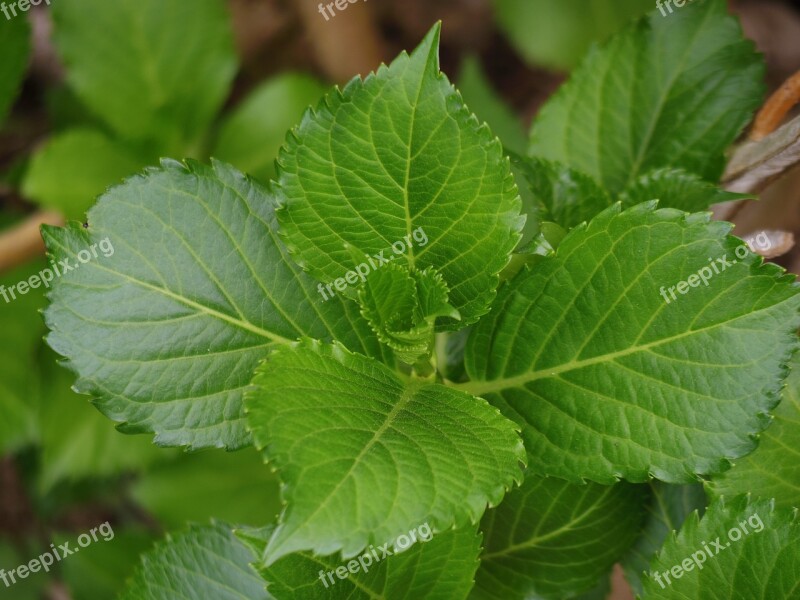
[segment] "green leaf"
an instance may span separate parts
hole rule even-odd
[[[644,585],[645,597],[651,600],[685,598],[709,600],[798,599],[800,564],[800,525],[796,511],[774,510],[770,502],[765,500],[749,502],[747,497],[741,496],[726,503],[719,501],[710,507],[701,521],[695,513],[689,517],[678,535],[670,537],[651,566],[652,570]],[[660,585],[655,575],[656,571],[661,579]],[[673,570],[681,576],[675,577]]]
[[[20,294],[17,287],[20,282],[26,282],[46,266],[45,261],[40,260],[5,273],[0,279],[0,328],[4,342],[0,347],[0,442],[0,454],[18,449],[25,445],[38,440],[39,434],[37,415],[37,404],[41,382],[36,369],[36,356],[44,328],[39,312],[45,305],[44,288],[29,289],[26,294]]]
[[[317,102],[326,93],[326,88],[317,80],[304,74],[287,73],[267,81],[253,91],[222,123],[213,154],[217,158],[230,163],[250,175],[266,181],[276,176],[274,162],[286,137],[286,132],[299,122],[305,110]]]
[[[131,495],[135,501],[169,528],[178,528],[188,521],[205,522],[214,517],[231,523],[243,523],[251,525],[265,525],[273,522],[280,511],[281,507],[277,477],[265,467],[259,453],[250,448],[233,453],[210,451],[182,455],[176,460],[157,465],[138,478],[131,488]]]
[[[725,191],[693,174],[680,169],[665,168],[652,171],[639,177],[621,194],[620,200],[625,208],[651,200],[659,200],[659,206],[666,208],[674,208],[690,212],[699,212],[707,210],[714,204],[729,201],[753,198],[752,195],[734,193]]]
[[[439,326],[452,329],[468,325],[485,313],[495,294],[499,273],[517,242],[524,219],[519,215],[520,199],[500,142],[473,117],[446,77],[439,72],[438,47],[440,28],[437,24],[410,58],[405,52],[390,65],[363,80],[357,78],[327,97],[315,112],[308,113],[290,138],[279,159],[279,185],[276,191],[282,206],[278,216],[288,247],[301,265],[324,283],[336,280],[355,267],[352,249],[360,256],[394,252],[411,270],[437,269],[450,289],[450,303],[460,312],[462,320],[445,319]]]
[[[141,564],[119,600],[174,600],[179,597],[188,600],[202,600],[210,598],[217,600],[271,600],[265,589],[265,583],[251,567],[253,555],[248,548],[237,539],[226,525],[215,523],[209,526],[191,525],[187,531],[174,535],[169,535],[152,550],[143,556]]]
[[[382,342],[388,345],[399,359],[413,365],[418,359],[430,357],[434,343],[434,325],[437,317],[444,316],[459,318],[458,312],[448,303],[449,291],[440,274],[430,267],[422,271],[408,272],[405,268],[395,264],[391,264],[370,274],[359,293],[359,300],[362,307],[362,313]]]
[[[644,519],[644,502],[646,497],[641,487],[625,483],[609,486],[594,484],[577,486],[561,480],[528,475],[520,488],[512,491],[499,507],[487,512],[481,524],[484,535],[484,549],[476,579],[476,587],[470,598],[477,600],[524,600],[528,598],[563,598],[591,590],[610,572],[612,566],[634,541]]]
[[[648,504],[648,516],[639,538],[621,562],[625,571],[625,577],[635,592],[641,595],[643,593],[642,580],[653,558],[672,532],[678,531],[689,514],[697,510],[702,516],[706,505],[706,497],[700,484],[677,486],[653,481],[650,485],[651,498]]]
[[[427,521],[437,532],[478,520],[488,504],[498,504],[508,487],[522,479],[519,463],[526,459],[514,425],[484,401],[425,380],[404,380],[376,361],[349,352],[341,346],[309,342],[275,351],[259,368],[253,383],[257,388],[247,396],[248,421],[257,445],[282,476],[284,501],[288,504],[264,557],[267,564],[295,551],[311,550],[322,555],[341,550],[347,559],[371,544],[382,544]]]
[[[793,277],[749,252],[743,242],[727,235],[732,225],[710,221],[707,212],[690,215],[671,209],[655,210],[653,201],[622,212],[618,204],[605,211],[586,226],[575,228],[560,244],[555,257],[545,258],[502,289],[490,315],[476,326],[467,349],[466,367],[472,382],[454,387],[486,398],[521,425],[532,471],[579,482],[585,479],[609,484],[621,477],[636,482],[654,477],[671,483],[690,483],[705,475],[726,470],[731,461],[754,450],[753,435],[766,427],[786,373],[785,365],[796,346],[800,299]],[[668,295],[682,281],[686,294]]]
[[[516,48],[526,60],[533,64],[564,70],[572,69],[592,42],[603,40],[618,30],[629,20],[653,8],[653,0],[561,0],[554,2],[547,0],[494,0],[498,22]]]
[[[380,598],[391,598],[395,600],[465,600],[473,584],[473,578],[478,564],[477,557],[480,550],[480,538],[474,525],[440,533],[425,541],[419,541],[406,550],[395,553],[398,548],[394,543],[386,549],[393,555],[384,558],[381,548],[371,548],[349,562],[338,555],[320,557],[304,552],[286,556],[267,567],[256,566],[262,576],[268,582],[267,591],[282,600],[305,600],[312,598],[351,600],[374,600]],[[269,527],[262,530],[246,530],[237,532],[238,536],[251,547],[257,556],[263,556],[275,528]],[[353,567],[344,578],[338,578],[335,569],[349,566]]]
[[[145,162],[137,158],[119,143],[111,140],[98,130],[80,129],[57,135],[33,155],[22,185],[22,192],[29,198],[43,206],[55,209],[73,219],[83,218],[85,212],[108,187],[121,182],[123,178],[144,167]]]
[[[15,98],[24,76],[27,68],[30,49],[30,27],[24,15],[9,19],[5,17],[0,19],[0,61],[0,125],[2,125]]]
[[[115,476],[128,471],[136,472],[171,457],[169,453],[153,445],[149,439],[122,435],[109,426],[108,422],[87,400],[71,391],[72,376],[68,371],[57,366],[52,352],[46,352],[37,373],[43,380],[42,398],[40,402],[41,458],[38,484],[41,491],[48,491],[57,483],[63,480],[74,480]]]
[[[725,0],[698,0],[665,18],[657,10],[637,25],[616,36],[606,45],[589,53],[572,77],[544,107],[535,122],[531,134],[530,154],[559,162],[590,175],[612,194],[620,193],[641,175],[653,169],[671,166],[685,169],[708,181],[718,181],[725,163],[723,152],[737,137],[762,99],[764,71],[762,58],[754,51],[752,43],[744,38],[736,18],[729,14]]]
[[[115,132],[122,138],[152,142],[154,148],[164,154],[185,155],[192,150],[226,99],[237,65],[228,15],[222,0],[196,0],[191,3],[156,0],[74,0],[66,2],[54,2],[51,8],[55,24],[55,43],[67,67],[67,80],[82,101]]]
[[[139,556],[151,548],[154,541],[152,533],[143,531],[129,530],[116,532],[113,539],[106,542],[103,537],[98,538],[98,542],[81,549],[79,554],[74,554],[60,564],[63,571],[63,578],[72,600],[114,600],[124,588],[126,580],[133,574],[139,560]],[[56,535],[54,542],[57,546],[65,542],[70,542],[74,546],[74,535]]]
[[[609,207],[613,202],[609,194],[598,185],[591,177],[563,165],[538,158],[519,157],[514,163],[524,177],[533,196],[538,203],[545,207],[548,212],[549,219],[568,229],[591,219],[603,210]]]
[[[44,236],[50,252],[57,260],[67,259],[80,268],[65,273],[55,284],[45,318],[51,330],[47,341],[79,376],[74,389],[97,397],[96,406],[127,433],[153,432],[157,445],[240,448],[251,443],[244,421],[242,395],[257,364],[272,347],[306,336],[340,341],[353,350],[382,358],[382,350],[355,305],[345,305],[336,299],[323,303],[312,281],[297,268],[278,239],[272,201],[266,189],[230,167],[216,162],[212,169],[194,162],[185,165],[166,160],[160,169],[152,169],[108,191],[88,213],[88,229],[72,223],[67,229],[44,227]],[[94,245],[107,250],[83,265],[75,256]]]
[[[499,137],[505,147],[517,153],[524,153],[527,146],[527,140],[521,120],[505,102],[493,88],[491,83],[483,71],[479,61],[476,57],[470,56],[462,63],[458,84],[458,89],[469,108],[477,115],[478,119],[486,122],[494,134]]]
[[[763,432],[757,449],[751,454],[736,462],[732,469],[714,477],[707,484],[707,488],[711,494],[716,496],[723,495],[730,496],[747,493],[766,499],[774,498],[776,506],[780,508],[800,508],[800,460],[797,460],[800,449],[800,362],[796,358],[792,364],[793,368],[783,392],[782,402],[774,412],[774,422]]]

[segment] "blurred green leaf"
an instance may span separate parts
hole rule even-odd
[[[41,490],[45,491],[62,480],[74,481],[82,478],[109,477],[128,471],[139,471],[156,462],[174,457],[176,452],[154,446],[149,436],[127,436],[110,427],[107,419],[84,396],[77,394],[70,389],[73,377],[68,371],[57,365],[55,353],[47,351],[41,361],[41,374],[43,383],[42,396],[40,402],[41,418],[41,469],[38,482]]]
[[[37,351],[44,332],[42,317],[39,311],[45,306],[44,287],[33,289],[20,296],[16,287],[21,281],[26,281],[47,265],[43,259],[4,274],[0,279],[0,329],[4,340],[0,347],[0,423],[0,453],[17,448],[38,439],[37,408],[40,382],[35,368]]]
[[[85,213],[98,197],[111,185],[121,183],[123,178],[134,174],[145,166],[145,161],[137,158],[120,143],[110,139],[100,131],[88,129],[76,129],[58,135],[50,139],[46,145],[34,154],[23,182],[22,189],[25,196],[46,207],[56,209],[71,219],[83,220]]]
[[[250,448],[233,453],[207,451],[194,454],[184,454],[174,461],[158,465],[139,478],[131,488],[132,497],[143,507],[156,516],[167,528],[176,528],[188,521],[206,522],[211,518],[223,519],[228,522],[257,526],[263,526],[274,522],[281,507],[278,480],[257,452]]]
[[[304,112],[309,106],[316,105],[326,92],[326,87],[312,77],[303,74],[287,73],[266,82],[253,91],[222,123],[212,156],[230,163],[246,173],[265,181],[275,177],[274,162],[289,130],[300,121]]]
[[[652,171],[641,176],[632,182],[619,198],[625,208],[650,200],[657,199],[661,208],[675,208],[688,212],[700,212],[708,210],[713,204],[729,201],[753,198],[753,195],[733,193],[721,189],[714,184],[704,181],[699,177],[682,169],[665,168]]]
[[[0,124],[1,126],[15,98],[27,68],[30,49],[30,27],[24,14],[10,19],[0,15]]]
[[[84,103],[123,139],[148,140],[163,154],[183,156],[190,155],[227,97],[237,66],[228,14],[223,0],[113,0],[67,0],[53,3],[51,8],[55,24],[55,43],[67,67],[67,80]]]
[[[475,113],[479,120],[486,122],[494,134],[499,137],[505,147],[517,153],[525,153],[527,145],[527,140],[521,120],[504,101],[493,87],[491,83],[484,73],[477,58],[469,57],[463,62],[458,83],[458,88],[469,109]]]
[[[116,532],[113,539],[106,541],[100,535],[97,541],[86,547],[81,549],[79,554],[74,554],[60,564],[63,579],[70,593],[71,600],[113,600],[124,587],[127,579],[134,573],[140,554],[150,549],[156,538],[151,532],[133,531]],[[56,545],[69,541],[74,548],[75,535],[58,534],[55,538]]]
[[[530,63],[565,70],[574,67],[593,41],[602,41],[617,31],[628,21],[654,8],[654,0],[539,0],[495,0],[496,14],[499,23],[518,50]]]
[[[0,579],[0,597],[4,600],[41,600],[52,577],[42,570],[36,573],[32,573],[24,579],[15,578],[17,582],[12,584],[12,579],[7,575],[9,586]],[[37,556],[24,556],[7,541],[0,537],[0,567],[7,572],[21,565],[26,564],[33,558]],[[29,547],[35,547],[32,543]]]

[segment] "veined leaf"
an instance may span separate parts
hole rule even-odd
[[[354,559],[344,561],[339,555],[319,556],[305,552],[285,556],[268,567],[255,566],[267,583],[268,592],[282,600],[307,600],[311,598],[323,598],[327,600],[375,600],[381,598],[396,600],[464,600],[472,587],[480,549],[480,538],[474,525],[438,533],[431,539],[417,542],[407,549],[396,552],[399,546],[392,544],[385,548],[371,548]],[[245,530],[236,532],[240,539],[250,546],[258,557],[264,554],[274,529],[270,527],[260,530]],[[342,579],[335,573],[338,568],[340,574],[348,573]],[[384,558],[384,550],[393,553]]]
[[[278,239],[272,201],[264,188],[230,167],[216,162],[212,169],[194,162],[185,165],[169,161],[108,191],[88,213],[88,229],[75,224],[65,228],[43,228],[49,251],[58,261],[68,260],[74,268],[55,281],[45,318],[51,330],[48,341],[78,375],[77,391],[94,395],[99,409],[128,433],[154,432],[157,445],[240,448],[251,443],[244,422],[242,395],[257,364],[272,347],[306,336],[337,341],[368,355],[382,357],[382,349],[355,306],[335,299],[322,303],[315,286],[290,259]],[[92,245],[104,251],[84,264],[79,264],[78,253],[87,253]]]
[[[311,342],[273,352],[257,371],[254,390],[247,397],[248,422],[257,446],[280,473],[286,509],[264,556],[267,566],[285,554],[308,550],[324,555],[341,550],[345,558],[353,557],[369,544],[382,544],[426,522],[437,532],[478,520],[488,504],[496,505],[513,483],[521,480],[520,464],[526,457],[514,424],[482,400],[425,380],[404,380],[379,363],[340,347]]]
[[[0,59],[0,125],[2,125],[15,98],[26,71],[30,49],[30,28],[27,20],[23,15],[12,19],[0,18]]]
[[[645,597],[652,600],[683,598],[710,600],[793,599],[800,597],[800,524],[796,511],[775,510],[771,502],[764,500],[749,502],[747,497],[741,496],[727,502],[718,501],[710,507],[701,521],[695,512],[689,517],[678,535],[670,537],[651,566],[651,571],[644,584]]]
[[[647,505],[648,516],[639,538],[621,562],[624,566],[626,579],[637,594],[643,594],[642,580],[651,562],[670,534],[679,530],[688,515],[695,511],[702,515],[706,506],[706,498],[701,484],[679,485],[665,484],[657,481],[650,484],[651,498]]]
[[[67,67],[67,80],[84,103],[122,138],[147,141],[163,154],[185,156],[205,131],[227,97],[237,66],[229,20],[222,0],[194,0],[190,3],[173,0],[72,0],[68,2],[54,2],[51,8],[55,24],[55,42]]]
[[[753,453],[736,462],[732,469],[714,477],[707,484],[708,490],[714,495],[722,495],[731,496],[748,493],[754,496],[768,499],[773,498],[778,508],[800,508],[800,434],[800,362],[796,358],[781,401],[774,414],[774,421],[762,434],[758,447]]]
[[[434,348],[434,326],[436,318],[443,316],[458,318],[460,314],[448,303],[449,291],[441,276],[432,268],[410,273],[403,267],[391,264],[370,274],[359,293],[359,299],[363,314],[381,341],[391,348],[399,360],[413,365],[418,359],[429,357]]]
[[[546,208],[549,214],[547,220],[551,220],[568,229],[591,219],[613,203],[611,196],[590,177],[566,166],[539,158],[517,157],[514,163],[526,180],[529,189],[536,201]]]
[[[403,251],[394,253],[412,270],[433,267],[441,274],[450,290],[450,302],[459,312],[463,320],[440,319],[441,327],[455,329],[474,322],[489,309],[498,281],[498,275],[518,241],[524,218],[520,216],[520,198],[500,142],[472,115],[445,76],[439,72],[438,52],[439,28],[437,24],[410,58],[405,52],[390,65],[364,79],[354,78],[342,91],[335,91],[295,129],[279,158],[279,222],[292,254],[313,276],[327,283],[354,269],[353,248],[363,257],[390,251],[395,243]],[[424,247],[412,234],[418,230],[426,235]]]
[[[643,521],[646,496],[642,487],[625,483],[609,486],[594,484],[579,486],[557,479],[527,475],[520,489],[512,490],[500,506],[487,512],[480,525],[484,536],[484,549],[476,579],[476,587],[470,598],[474,600],[525,600],[529,598],[564,598],[588,591],[598,584],[603,576],[608,576],[612,566],[634,541]]]
[[[651,200],[659,200],[659,206],[666,208],[674,208],[688,212],[699,212],[707,210],[714,204],[729,201],[753,198],[752,195],[734,193],[725,191],[693,174],[680,169],[667,168],[652,171],[641,176],[633,182],[620,196],[620,200],[625,208]]]
[[[265,588],[265,583],[251,567],[253,555],[249,549],[235,537],[228,526],[218,523],[207,526],[191,525],[186,532],[175,535],[167,535],[165,540],[157,544],[153,550],[143,555],[141,564],[121,595],[119,600],[174,600],[179,597],[188,600],[272,600]]]
[[[654,210],[654,201],[620,213],[619,204],[605,211],[586,226],[576,228],[561,242],[554,257],[545,258],[502,289],[490,315],[477,325],[468,344],[466,366],[472,382],[454,387],[486,398],[521,425],[532,471],[576,481],[591,480],[609,484],[620,478],[641,482],[653,477],[672,483],[688,483],[728,468],[731,461],[754,450],[753,436],[769,423],[768,411],[776,404],[789,357],[796,346],[800,299],[794,278],[775,265],[764,265],[741,241],[727,235],[732,225],[709,221],[708,213],[688,215],[673,209]]]
[[[763,62],[750,41],[744,39],[737,19],[729,14],[725,0],[697,0],[665,18],[656,10],[637,25],[616,36],[602,48],[592,50],[571,78],[543,108],[532,128],[530,154],[557,161],[590,175],[612,194],[620,193],[642,174],[656,168],[680,167],[710,182],[718,180],[724,168],[724,151],[737,137],[762,99],[764,70]]]

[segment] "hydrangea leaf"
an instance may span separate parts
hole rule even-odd
[[[27,67],[30,50],[30,27],[25,16],[11,19],[6,18],[0,19],[0,54],[3,58],[0,62],[0,126],[4,122],[10,108],[16,96],[23,79]]]
[[[488,311],[501,272],[519,239],[524,220],[520,215],[521,201],[501,144],[469,111],[456,90],[439,70],[438,49],[440,26],[436,25],[411,57],[405,53],[364,80],[356,77],[342,91],[334,90],[316,110],[308,113],[294,130],[279,158],[279,184],[276,190],[281,206],[278,217],[291,253],[311,275],[324,282],[333,281],[354,268],[352,248],[362,255],[373,256],[405,242],[404,262],[410,270],[437,269],[450,289],[450,302],[460,313],[463,320],[443,319],[440,327],[453,329],[470,324]],[[421,228],[429,240],[423,247],[414,244],[411,234]]]
[[[623,483],[612,486],[593,484],[578,486],[559,479],[527,475],[521,487],[510,492],[500,506],[487,512],[481,524],[485,544],[471,600],[525,600],[532,597],[559,599],[588,591],[597,585],[634,541],[644,520],[645,493],[641,486]]]
[[[414,364],[417,360],[429,357],[433,349],[435,331],[434,326],[437,317],[446,316],[459,319],[459,313],[448,303],[449,291],[440,274],[431,268],[411,273],[405,268],[395,264],[391,264],[370,274],[359,292],[359,301],[362,307],[362,313],[382,342],[388,345],[394,352],[397,358],[408,364]]]
[[[706,181],[718,181],[725,163],[723,152],[738,136],[762,100],[764,71],[763,60],[755,51],[752,43],[744,38],[736,18],[730,15],[725,0],[698,0],[677,10],[666,19],[657,9],[634,26],[617,35],[601,48],[591,50],[567,83],[545,105],[533,125],[529,152],[533,155],[559,162],[590,175],[612,194],[620,193],[639,176],[655,168],[678,167],[697,174]]]
[[[623,211],[618,204],[572,232],[561,242],[555,255],[542,260],[502,289],[490,315],[477,324],[467,348],[466,367],[472,381],[454,387],[486,398],[521,425],[532,471],[578,482],[587,479],[607,484],[622,478],[637,482],[653,477],[672,483],[688,483],[730,467],[729,462],[754,450],[754,435],[768,426],[770,410],[776,405],[789,358],[796,346],[800,298],[793,276],[751,254],[742,241],[727,235],[732,225],[709,221],[708,213],[689,215],[673,209],[655,210],[655,201]]]
[[[644,582],[644,597],[654,600],[673,600],[677,598],[701,598],[705,600],[795,599],[800,592],[800,525],[797,510],[776,510],[770,501],[764,500],[750,502],[748,497],[740,496],[727,502],[719,500],[710,506],[701,521],[694,512],[686,521],[679,534],[670,537],[651,565],[651,570]]]
[[[711,494],[731,496],[750,492],[754,497],[773,498],[778,508],[800,508],[800,462],[798,455],[800,451],[800,362],[796,358],[792,364],[792,370],[783,393],[782,400],[774,414],[774,421],[760,437],[758,448],[751,454],[736,462],[733,468],[712,478],[707,487]]]
[[[197,0],[190,3],[155,0],[76,0],[67,2],[53,2],[51,9],[55,24],[55,43],[67,67],[67,80],[82,102],[107,124],[121,138],[150,142],[164,155],[186,155],[202,136],[227,97],[237,66],[232,33],[225,5],[221,0]]]
[[[309,550],[324,555],[341,550],[345,558],[353,557],[369,544],[383,544],[427,521],[435,532],[478,520],[488,504],[496,506],[512,483],[521,481],[520,463],[526,459],[515,425],[484,401],[426,380],[402,378],[377,361],[350,352],[341,346],[308,341],[274,351],[258,370],[253,382],[255,387],[246,397],[249,424],[257,446],[280,474],[286,508],[264,557],[266,565],[292,552]]]
[[[612,197],[590,177],[564,165],[537,158],[517,157],[515,164],[525,178],[529,189],[536,201],[546,208],[549,219],[567,229],[591,219],[613,203]]]
[[[620,196],[623,207],[628,207],[651,200],[659,200],[659,206],[678,209],[690,212],[697,212],[709,209],[713,204],[730,201],[753,198],[751,195],[728,192],[719,188],[714,184],[704,181],[698,176],[681,169],[665,168],[649,172],[636,179]]]
[[[331,600],[374,600],[378,598],[391,598],[395,600],[465,600],[472,586],[480,549],[480,538],[474,525],[439,533],[425,541],[417,542],[407,549],[397,552],[397,544],[390,544],[386,549],[393,554],[384,558],[381,548],[371,548],[355,559],[343,560],[340,555],[319,556],[306,552],[295,553],[284,557],[267,567],[256,564],[256,568],[267,582],[267,591],[282,600],[305,600],[312,598]],[[273,526],[258,530],[241,530],[236,532],[240,539],[250,546],[256,556],[263,556],[274,530]],[[344,567],[347,572],[346,578],[338,578],[335,570]],[[353,572],[346,570],[349,564]]]
[[[293,263],[278,238],[273,203],[266,189],[225,164],[215,163],[213,167],[165,161],[162,165],[109,190],[88,213],[88,227],[44,228],[44,236],[52,258],[78,266],[55,280],[45,318],[50,330],[48,342],[78,375],[75,390],[95,396],[97,407],[127,433],[154,432],[157,445],[240,448],[251,443],[245,427],[242,396],[255,368],[270,348],[305,336],[340,341],[352,349],[390,361],[353,303],[346,305],[337,299],[321,302],[314,283]],[[107,250],[82,265],[77,256],[94,244]]]
[[[642,582],[644,574],[648,571],[649,565],[670,534],[680,529],[684,521],[692,512],[697,511],[702,515],[706,506],[706,497],[701,484],[681,485],[671,485],[656,481],[650,483],[651,496],[647,506],[648,514],[646,521],[635,544],[621,561],[624,567],[625,577],[635,592],[641,595],[643,591]]]
[[[191,525],[187,531],[174,535],[168,535],[150,551],[143,555],[141,563],[118,600],[173,600],[180,598],[195,600],[210,598],[217,600],[272,600],[265,588],[265,583],[252,567],[253,555],[249,548],[236,538],[229,527],[218,522],[207,526]]]

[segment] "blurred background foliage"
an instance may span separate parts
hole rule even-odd
[[[84,219],[85,212],[102,191],[165,157],[219,158],[265,182],[275,175],[274,161],[288,131],[332,84],[341,84],[416,45],[435,20],[443,20],[442,64],[472,109],[513,152],[525,152],[529,120],[588,49],[655,5],[651,0],[379,0],[356,2],[327,22],[312,0],[52,0],[11,21],[0,16],[0,284],[9,287],[47,266],[37,225]],[[123,543],[97,544],[47,574],[38,573],[8,591],[0,585],[0,598],[104,599],[114,597],[136,564],[138,555],[166,530],[212,517],[256,526],[270,523],[280,508],[277,482],[254,451],[188,454],[154,447],[147,436],[124,436],[83,397],[69,390],[74,378],[42,341],[46,330],[40,312],[46,301],[41,287],[9,303],[0,300],[0,566],[12,568],[37,556],[54,542],[68,540],[108,519]],[[731,3],[767,58],[773,88],[800,64],[800,13],[795,3],[773,0]],[[800,224],[795,210],[788,215],[772,209],[773,218]],[[631,597],[615,582],[617,598]],[[787,265],[798,271],[796,254]],[[752,221],[768,220],[761,212]]]

